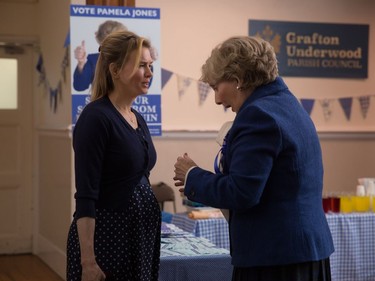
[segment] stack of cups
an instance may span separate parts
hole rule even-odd
[[[368,196],[366,196],[365,186],[363,185],[357,185],[356,191],[356,195],[354,198],[354,210],[358,212],[368,212],[370,209],[370,201]]]
[[[366,192],[367,192],[367,196],[369,196],[370,200],[370,207],[373,212],[375,212],[375,182],[374,180],[370,180],[372,181],[369,181]]]
[[[359,184],[357,187],[357,193],[355,199],[355,210],[359,212],[375,211],[374,197],[375,199],[375,179],[373,178],[359,178],[358,180]]]

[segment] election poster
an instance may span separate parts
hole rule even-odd
[[[157,53],[158,57],[153,64],[153,78],[147,95],[141,95],[134,101],[133,107],[145,118],[152,136],[160,136],[162,132],[161,99],[161,70],[160,16],[160,9],[154,8],[148,8],[108,6],[70,5],[70,51],[72,106],[72,124],[74,125],[78,119],[80,114],[85,106],[90,102],[91,86],[94,75],[96,63],[99,56],[99,49],[100,43],[109,32],[124,29],[126,29],[150,40]],[[80,60],[77,54],[86,55],[85,60]],[[85,61],[85,66],[82,65],[82,61]]]

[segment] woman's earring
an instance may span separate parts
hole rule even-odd
[[[238,84],[236,88],[238,91],[241,91],[242,89]]]

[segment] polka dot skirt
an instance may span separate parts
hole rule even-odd
[[[131,199],[128,209],[124,211],[116,211],[104,209],[98,209],[96,213],[96,218],[94,242],[94,247],[97,263],[103,271],[111,276],[110,280],[123,281],[147,281],[158,280],[158,275],[160,260],[160,244],[161,214],[159,206],[149,184],[137,186]],[[74,220],[71,225],[68,236],[67,251],[67,281],[77,281],[81,280],[80,250],[76,221]]]

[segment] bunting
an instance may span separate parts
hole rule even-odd
[[[322,105],[323,113],[325,121],[329,121],[332,115],[332,109],[333,99],[324,99],[320,101],[321,107]]]
[[[181,75],[175,73],[166,69],[162,68],[161,70],[162,90],[164,87],[168,82],[174,74],[177,78],[177,84],[179,97],[183,96],[188,89],[191,84],[194,80],[194,79]],[[211,89],[211,88],[208,84],[201,81],[194,81],[197,83],[197,87],[199,99],[199,105],[203,105]]]
[[[39,74],[39,77],[38,86],[44,85],[45,92],[49,93],[50,109],[56,114],[58,106],[58,101],[61,101],[62,95],[62,80],[65,84],[66,80],[67,71],[69,64],[69,57],[70,59],[69,53],[70,37],[69,32],[64,43],[64,50],[65,48],[64,56],[61,63],[61,78],[58,82],[56,87],[52,87],[48,79],[44,64],[43,56],[41,52],[39,55],[38,61],[36,65],[36,69]]]
[[[199,105],[202,105],[205,101],[211,89],[211,88],[207,83],[200,81],[198,81],[198,87],[199,101]]]
[[[42,54],[40,54],[38,60],[36,67],[36,68],[39,73],[39,77],[38,86],[39,86],[46,81],[46,76],[45,69],[44,65],[43,58]]]
[[[300,101],[303,107],[307,112],[310,116],[311,115],[312,109],[314,105],[315,101],[314,99],[301,99]]]
[[[367,113],[370,105],[370,96],[362,96],[358,98],[360,105],[360,110],[364,119],[367,117]]]
[[[162,68],[161,71],[161,75],[162,87],[163,89],[165,85],[166,85],[173,74],[174,73],[170,71]]]
[[[348,121],[349,120],[350,120],[352,104],[353,98],[347,97],[349,98],[339,98],[339,101],[346,117]]]
[[[311,99],[301,98],[300,102],[302,106],[310,116],[317,102],[319,103],[322,109],[325,121],[329,121],[333,114],[333,104],[337,99],[343,112],[347,120],[350,121],[353,107],[353,103],[354,97],[341,97],[333,99],[331,98],[315,99]],[[184,76],[162,68],[162,90],[174,74],[177,78],[177,82],[178,92],[180,97],[184,95],[191,83],[195,82],[197,85],[197,93],[199,97],[199,105],[201,106],[205,102],[208,95],[210,93],[211,87],[207,84],[201,81],[192,79]],[[359,103],[361,115],[365,119],[369,110],[371,103],[371,97],[375,97],[375,94],[371,94],[369,95],[357,97]],[[227,112],[227,110],[224,106],[224,111]]]
[[[178,75],[177,76],[178,92],[180,99],[182,95],[184,95],[187,89],[190,85],[192,81],[192,79],[190,78]]]
[[[61,75],[65,84],[66,81],[66,71],[69,65],[69,61],[70,55],[69,53],[70,49],[70,32],[68,32],[68,33],[65,40],[64,45],[65,52],[64,57],[61,64]]]

